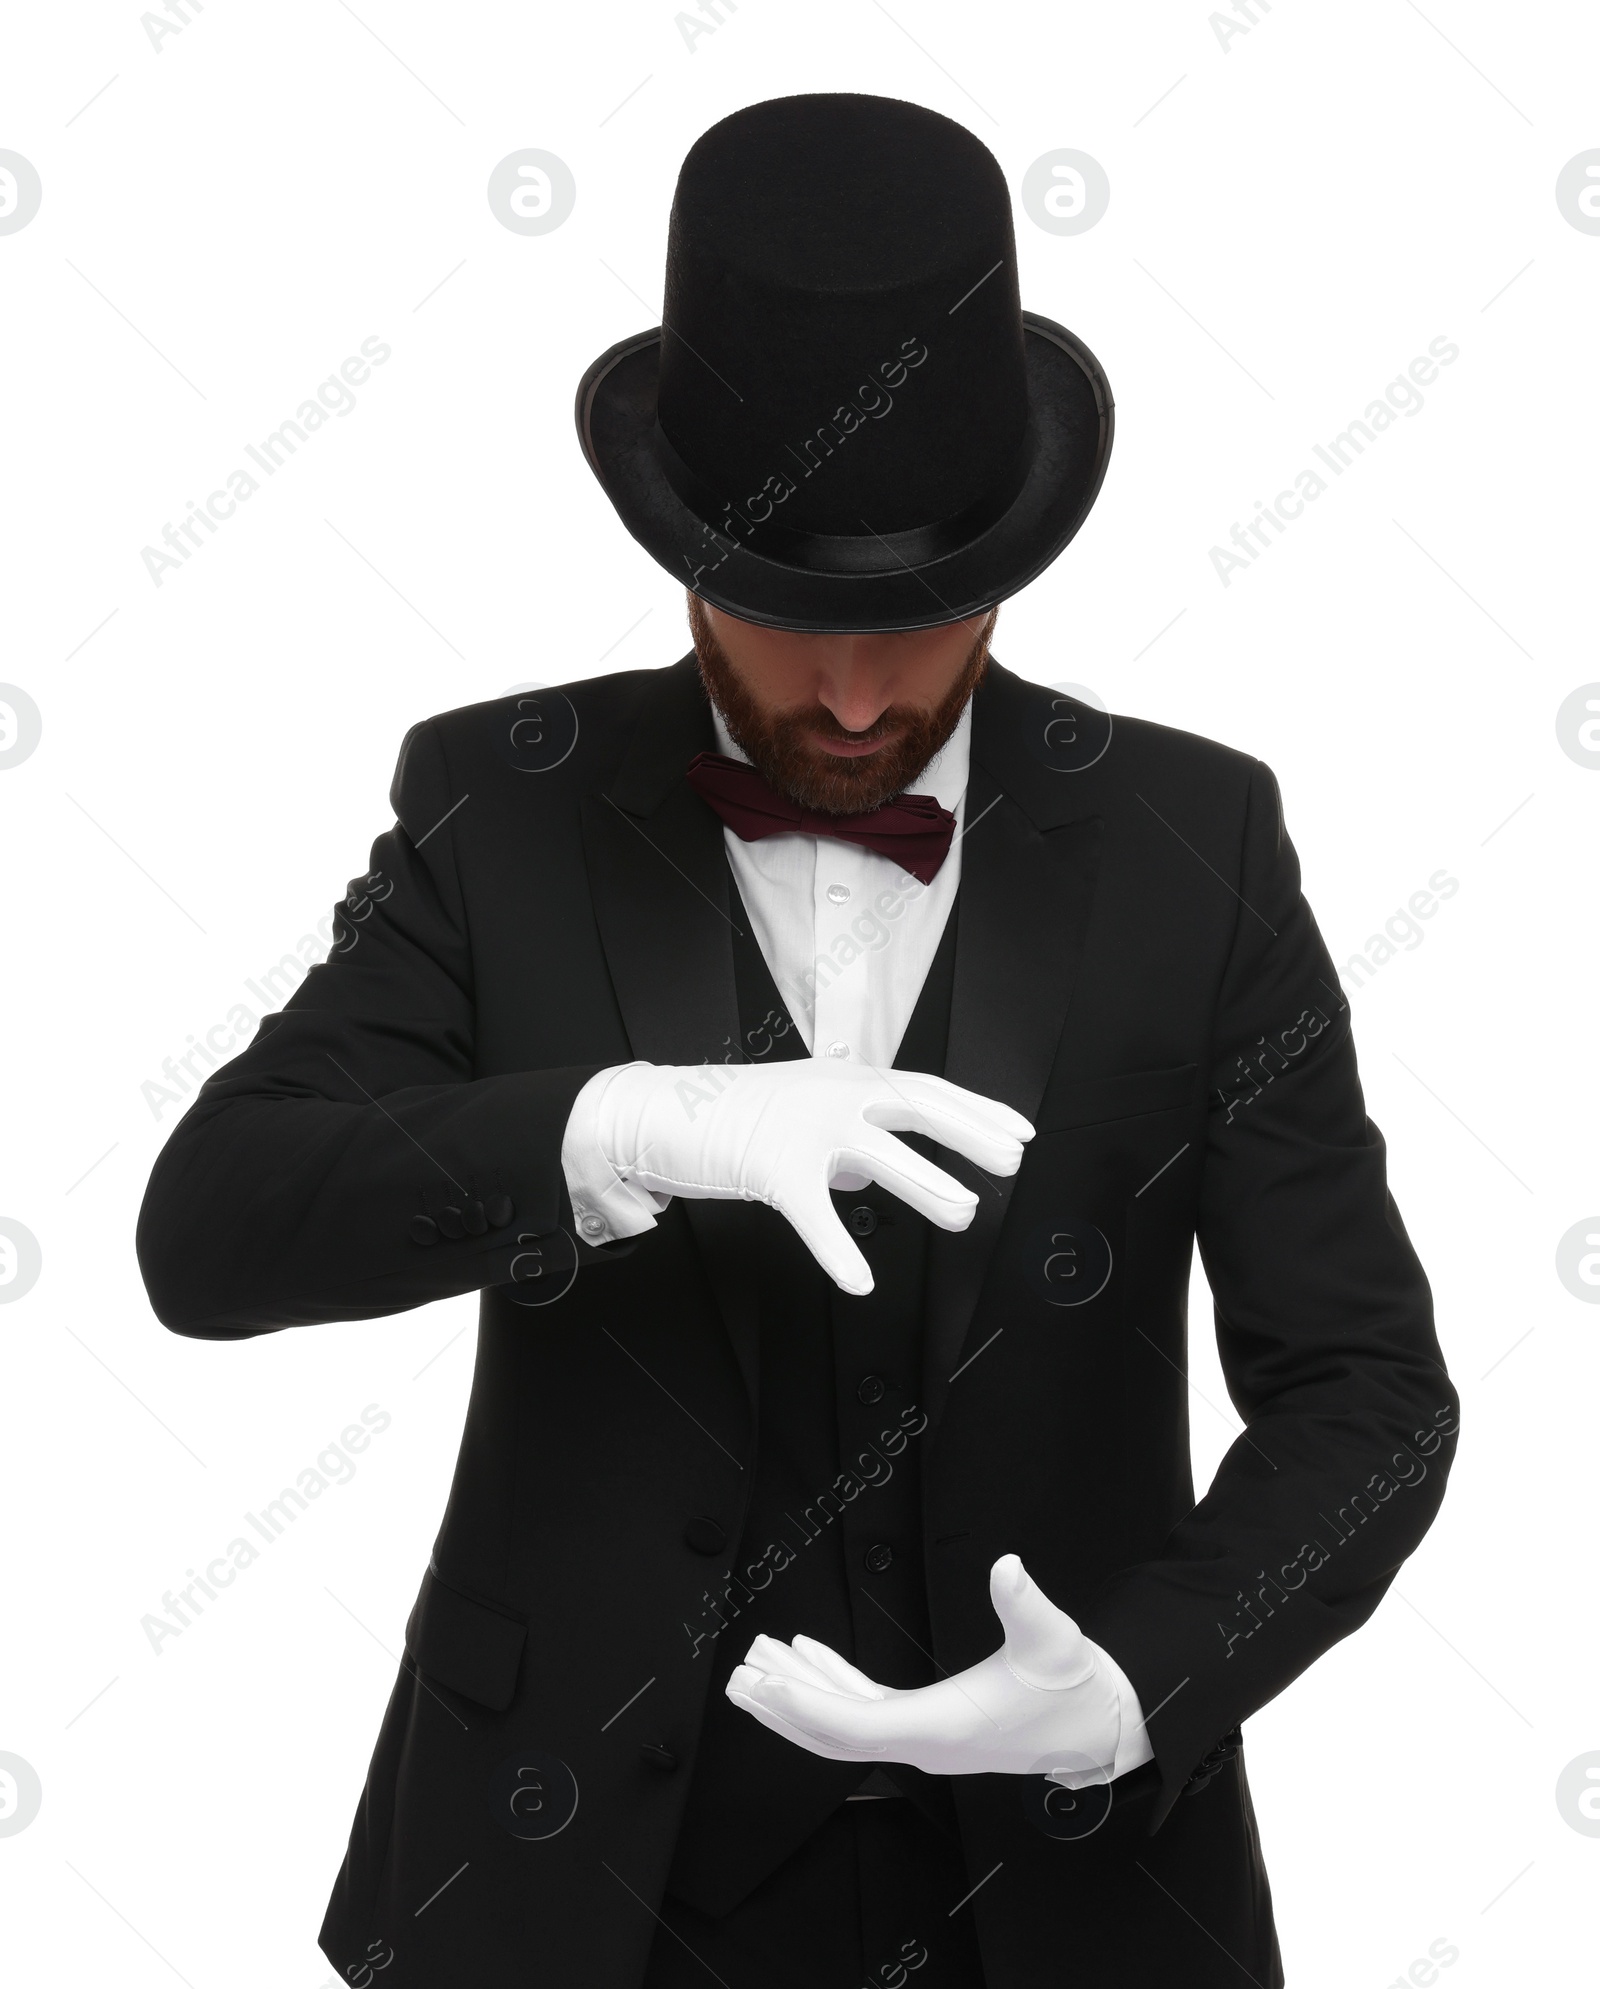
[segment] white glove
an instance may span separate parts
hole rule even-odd
[[[817,1755],[836,1760],[903,1762],[932,1774],[1009,1773],[1044,1775],[1072,1790],[1105,1782],[1154,1757],[1140,1719],[1136,1733],[1123,1733],[1122,1705],[1139,1703],[1119,1666],[1037,1588],[1016,1554],[997,1560],[990,1573],[991,1600],[1006,1634],[1001,1648],[978,1665],[924,1688],[902,1690],[879,1686],[824,1644],[798,1635],[790,1645],[759,1635],[728,1681],[725,1694],[769,1729]]]
[[[836,1284],[854,1296],[873,1290],[872,1272],[829,1201],[829,1187],[858,1188],[874,1180],[946,1231],[965,1229],[976,1211],[977,1196],[890,1134],[915,1131],[955,1150],[992,1175],[1015,1174],[1033,1126],[1013,1109],[933,1076],[814,1057],[771,1064],[680,1067],[635,1063],[596,1075],[576,1105],[563,1158],[580,1142],[593,1145],[642,1210],[646,1191],[656,1209],[662,1196],[763,1201],[783,1214]]]

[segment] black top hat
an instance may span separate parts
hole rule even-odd
[[[1113,402],[1103,368],[1072,332],[1020,308],[1009,194],[996,158],[963,126],[911,103],[859,94],[811,94],[760,102],[719,121],[689,150],[678,180],[669,228],[663,326],[620,342],[592,364],[579,386],[575,416],[585,456],[629,531],[665,567],[705,600],[745,620],[793,630],[880,630],[934,625],[981,612],[1031,581],[1070,541],[1097,495],[1112,444]]]

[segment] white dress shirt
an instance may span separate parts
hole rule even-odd
[[[970,754],[970,701],[947,742],[916,782],[913,792],[933,795],[957,820],[950,850],[931,883],[924,885],[892,859],[842,840],[793,831],[746,842],[724,826],[724,844],[739,894],[780,997],[813,1056],[852,1057],[882,1069],[893,1063],[944,931],[959,886]],[[619,1178],[601,1153],[595,1130],[599,1095],[618,1066],[598,1072],[581,1090],[570,1115],[561,1155],[580,1235],[595,1246],[648,1230],[670,1199]],[[1105,1653],[1121,1705],[1121,1736],[1115,1772],[1120,1774],[1152,1757],[1136,1692],[1109,1653]],[[748,764],[748,756],[732,741],[720,712],[712,706],[719,751]],[[862,1796],[891,1786],[872,1777]]]
[[[811,1054],[853,1058],[880,1069],[892,1066],[944,931],[959,883],[971,729],[970,702],[945,746],[915,783],[915,792],[932,796],[957,819],[950,850],[931,883],[924,885],[893,859],[848,841],[796,832],[745,842],[727,827],[723,839],[739,892],[775,985]],[[749,758],[732,741],[719,711],[712,711],[720,751],[747,763]]]

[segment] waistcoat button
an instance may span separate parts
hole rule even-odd
[[[699,1554],[710,1556],[720,1553],[726,1545],[727,1536],[722,1526],[713,1517],[701,1515],[693,1518],[685,1526],[683,1536],[686,1545]]]

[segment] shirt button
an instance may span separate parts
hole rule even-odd
[[[873,1233],[878,1225],[879,1218],[876,1211],[869,1205],[862,1204],[852,1209],[847,1218],[849,1228],[855,1235],[864,1237]]]
[[[866,1565],[870,1572],[879,1573],[885,1571],[891,1565],[893,1558],[892,1548],[886,1544],[879,1543],[869,1547],[864,1557]]]
[[[586,1237],[598,1237],[603,1235],[605,1231],[605,1222],[598,1214],[590,1213],[582,1217],[579,1225]]]
[[[886,1389],[885,1381],[877,1374],[869,1374],[862,1379],[858,1385],[857,1394],[861,1403],[868,1406],[875,1405],[883,1399]]]
[[[828,1046],[826,1053],[829,1057],[843,1059],[847,1058],[851,1055],[849,1045],[842,1041],[835,1041]]]
[[[827,889],[827,897],[834,905],[842,905],[849,901],[851,894],[850,886],[840,883],[833,883]]]

